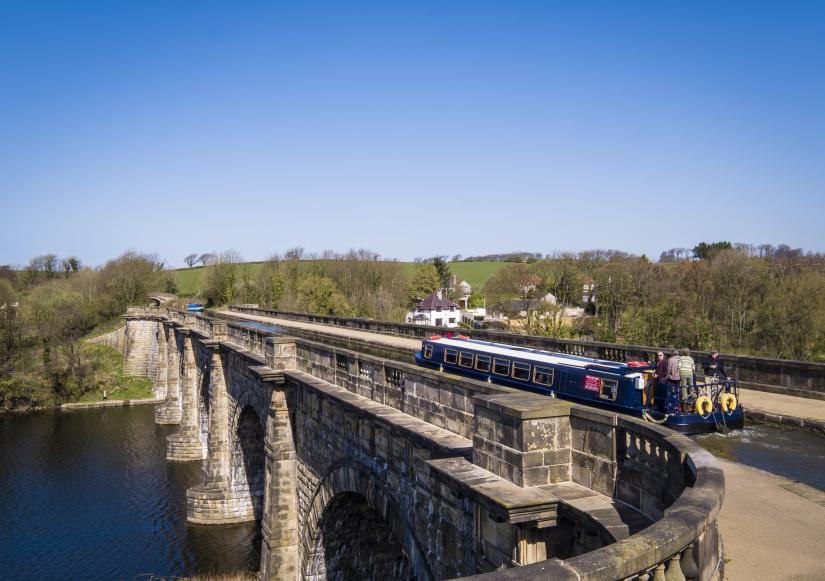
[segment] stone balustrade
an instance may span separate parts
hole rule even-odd
[[[728,372],[745,388],[825,400],[825,364],[805,361],[788,360],[727,354],[720,354],[720,359]],[[476,339],[491,341],[589,357],[618,361],[642,360],[655,363],[655,354],[661,348],[655,347],[562,339],[551,337],[533,336],[501,331],[473,329],[460,329],[461,333]],[[368,319],[339,317],[262,309],[249,305],[234,305],[229,308],[234,312],[316,323],[413,338],[422,338],[448,331],[444,328],[398,323]],[[694,350],[693,355],[698,363],[710,354]]]

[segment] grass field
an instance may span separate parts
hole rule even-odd
[[[494,275],[508,263],[502,262],[452,262],[448,265],[459,281],[464,280],[472,286],[474,292],[480,292],[488,279]],[[178,269],[176,272],[179,296],[192,296],[200,289],[201,279],[205,271],[204,267]],[[240,266],[250,268],[251,278],[256,279],[264,262],[259,262],[244,263]],[[413,274],[417,264],[413,262],[401,262],[405,274],[410,278]]]

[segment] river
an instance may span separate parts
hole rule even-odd
[[[144,576],[186,576],[194,573],[257,570],[260,551],[260,529],[253,523],[219,526],[187,525],[185,490],[201,480],[201,462],[172,463],[165,460],[165,438],[179,427],[154,425],[152,406],[93,409],[71,412],[50,411],[15,415],[0,415],[0,575],[5,579],[132,579]]]

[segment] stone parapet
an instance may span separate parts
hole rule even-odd
[[[825,364],[806,361],[787,360],[720,353],[720,359],[728,372],[746,388],[825,400]],[[473,329],[461,329],[462,333],[476,339],[522,346],[595,358],[622,361],[637,359],[654,362],[656,353],[660,348],[656,347],[572,340],[541,336],[533,336],[501,331]],[[423,339],[431,335],[444,333],[443,328],[358,318],[350,318],[262,309],[232,304],[229,309],[234,312],[343,327],[378,333]],[[699,361],[707,356],[708,352],[695,351],[694,358]]]

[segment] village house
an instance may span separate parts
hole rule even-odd
[[[448,299],[442,298],[442,294],[440,290],[434,292],[422,299],[415,309],[407,313],[406,322],[411,324],[437,326],[438,327],[458,327],[460,322],[460,316],[459,305]]]

